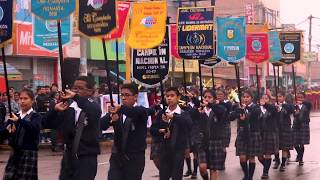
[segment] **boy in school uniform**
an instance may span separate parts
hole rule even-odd
[[[188,132],[190,132],[191,124],[191,119],[189,113],[181,109],[178,104],[180,99],[180,94],[177,88],[171,87],[166,90],[165,95],[166,100],[168,107],[158,113],[156,121],[151,128],[151,134],[154,136],[162,136],[161,142],[160,159],[160,180],[168,180],[172,177],[172,180],[181,180],[183,175],[183,171],[184,159],[185,151],[187,147],[188,136]]]

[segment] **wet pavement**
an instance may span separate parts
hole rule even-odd
[[[300,166],[295,162],[289,162],[286,172],[279,172],[279,170],[270,169],[270,180],[320,180],[320,142],[319,144],[320,136],[320,113],[311,113],[311,144],[305,147],[304,166]],[[39,180],[56,180],[58,177],[60,166],[60,161],[62,157],[62,153],[53,153],[49,150],[40,150],[39,157]],[[234,146],[236,126],[234,121],[232,124],[232,138],[230,146],[228,150],[226,166],[226,170],[219,173],[219,179],[224,180],[241,180],[243,176],[238,159],[235,155],[235,150]],[[107,180],[107,171],[109,167],[110,148],[103,148],[102,153],[99,157],[98,163],[98,172],[95,180]],[[144,180],[148,180],[159,179],[154,175],[159,175],[152,161],[149,160],[150,149],[149,145],[146,154],[146,165],[143,177]],[[0,178],[1,178],[10,152],[6,150],[0,150]],[[259,180],[262,174],[262,165],[256,160],[257,164],[254,179]],[[291,151],[292,156],[291,160],[294,160],[296,155],[296,151]],[[197,179],[201,179],[200,175]],[[189,179],[188,177],[183,179]]]

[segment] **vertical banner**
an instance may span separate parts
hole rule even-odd
[[[247,25],[247,29],[246,42],[247,40],[246,47],[247,45],[246,52],[246,59],[247,59],[256,63],[260,63],[264,61],[269,60],[270,55],[269,54],[269,50],[268,33],[268,29],[267,25]]]
[[[282,52],[282,58],[280,61],[286,64],[291,64],[299,60],[300,60],[301,54],[301,33],[299,32],[280,32],[279,35]]]
[[[43,19],[48,19],[52,20],[63,19],[70,15],[75,9],[76,2],[75,1],[75,0],[31,0],[31,12]],[[95,0],[89,0],[89,2]],[[80,0],[83,2],[84,2],[84,0]]]
[[[170,54],[170,50],[169,31],[167,26],[167,30],[165,34],[163,41],[158,47],[150,49],[132,49],[132,69],[133,79],[134,79],[144,86],[150,88],[160,86],[160,81],[164,82],[167,79],[169,71]],[[159,57],[159,52],[160,54],[160,60]]]
[[[167,7],[166,1],[153,1],[149,2],[133,3],[133,14],[130,27],[131,29],[127,42],[130,47],[136,49],[144,49],[153,48],[157,46],[162,42],[166,32]]]
[[[178,8],[178,23],[177,21],[178,28],[178,53],[181,58],[186,59],[207,59],[213,57],[215,53],[214,40],[214,7],[202,8]]]
[[[281,47],[279,37],[279,33],[276,31],[271,31],[267,34],[269,34],[269,45],[270,57],[269,62],[272,63],[277,63],[281,60],[282,56]]]
[[[245,57],[246,47],[246,28],[245,19],[244,17],[234,18],[223,18],[217,17],[217,51],[217,56],[223,60],[234,63],[238,62]]]
[[[126,23],[128,15],[128,13],[130,9],[130,2],[123,2],[117,1],[117,26],[115,30],[105,36],[105,39],[108,40],[117,39],[121,38],[124,30],[124,27]]]
[[[180,59],[180,57],[178,53],[177,38],[177,25],[175,24],[171,24],[170,27],[170,35],[171,33],[170,37],[171,49],[170,47],[171,51],[171,55],[176,58],[179,59]]]
[[[0,3],[0,48],[4,47],[5,44],[9,42],[12,38],[13,26],[13,0],[1,0]]]
[[[78,24],[79,32],[83,35],[89,37],[101,37],[106,35],[112,31],[117,27],[116,11],[116,5],[115,0],[79,0],[79,16],[78,20],[79,26]]]
[[[36,16],[33,16],[33,44],[37,47],[48,50],[49,51],[56,51],[59,47],[57,30],[58,32],[57,21],[55,20],[44,20]],[[64,46],[71,42],[72,36],[72,28],[71,17],[69,16],[61,21],[61,36],[62,46]]]

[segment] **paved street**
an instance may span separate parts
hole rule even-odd
[[[318,142],[320,138],[320,113],[313,113],[311,121],[311,145],[307,146],[305,152],[305,164],[303,167],[299,167],[295,162],[290,162],[287,168],[287,172],[282,173],[277,170],[270,169],[270,179],[275,180],[318,180],[320,175],[320,146]],[[61,153],[53,153],[48,150],[41,150],[39,157],[39,180],[54,180],[58,179],[59,168],[60,168]],[[220,173],[220,180],[237,180],[242,178],[242,171],[241,171],[238,159],[235,155],[235,149],[233,146],[235,139],[235,123],[233,122],[233,131],[231,147],[228,150],[228,154],[226,166],[226,170]],[[98,173],[96,179],[99,180],[106,180],[109,164],[108,160],[110,156],[110,150],[111,149],[107,148],[102,149],[102,153],[99,157]],[[146,165],[143,177],[144,180],[147,180],[158,179],[154,176],[158,174],[154,165],[149,159],[150,148],[148,148],[146,155]],[[0,177],[2,177],[3,171],[10,151],[0,151]],[[254,179],[260,179],[262,171],[262,167],[258,162]],[[290,159],[295,159],[295,151],[292,151],[292,158]],[[199,179],[201,179],[199,175]]]

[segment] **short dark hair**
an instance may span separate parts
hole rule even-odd
[[[254,95],[252,91],[250,90],[246,90],[242,93],[242,97],[244,94],[248,94],[250,97],[254,98]]]
[[[86,82],[86,87],[89,89],[94,89],[95,85],[95,82],[92,76],[80,76],[75,80],[82,81]]]
[[[280,91],[279,90],[278,95],[280,95],[284,97],[286,96],[286,92],[284,91]]]
[[[55,86],[58,87],[58,84],[54,83],[52,83],[51,87]]]
[[[203,94],[204,96],[206,93],[210,93],[216,100],[216,92],[215,91],[211,89],[208,89],[204,91]]]
[[[23,89],[20,93],[20,94],[25,93],[26,93],[33,101],[35,96],[32,90],[30,89],[25,89],[27,88]]]
[[[122,89],[128,89],[133,95],[137,95],[139,92],[138,86],[134,83],[126,83],[122,85],[121,88]]]
[[[303,91],[299,91],[297,94],[303,95],[304,99],[306,97],[306,93]]]
[[[170,87],[166,89],[165,92],[166,93],[170,91],[174,91],[177,96],[180,96],[181,95],[178,88],[176,87]]]

